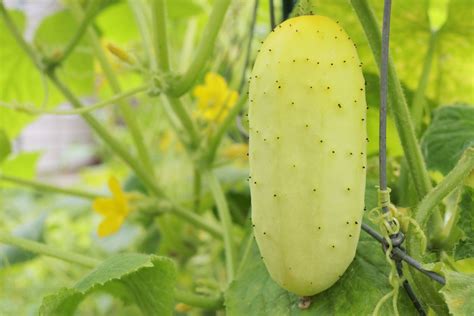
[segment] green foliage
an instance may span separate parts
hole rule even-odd
[[[69,41],[75,34],[79,24],[71,12],[67,10],[63,10],[45,18],[39,26],[35,33],[34,41],[42,53],[50,58],[54,58],[56,53],[60,56]],[[88,95],[93,91],[94,73],[92,49],[89,43],[84,38],[78,44],[73,52],[64,60],[56,71],[58,76],[78,95]],[[57,105],[58,100],[52,100],[51,105]]]
[[[261,259],[256,243],[252,242],[249,252],[235,280],[231,285],[226,295],[227,316],[252,315],[346,315],[349,310],[352,315],[367,315],[371,314],[378,300],[392,289],[386,278],[389,269],[379,243],[362,233],[360,239],[356,257],[339,281],[329,289],[313,297],[311,307],[307,310],[299,310],[298,305],[298,297],[289,293],[277,285],[270,277]],[[399,311],[401,315],[417,315],[407,297],[402,292],[399,302]],[[394,315],[391,304],[386,304],[380,313],[383,315]]]
[[[104,37],[113,42],[121,45],[136,41],[139,33],[135,23],[123,23],[123,21],[133,21],[133,16],[126,2],[123,1],[110,6],[100,13],[97,18],[96,21],[98,27]]]
[[[36,175],[36,168],[37,162],[40,156],[40,153],[34,152],[25,152],[12,156],[8,159],[3,161],[0,165],[0,174],[8,175],[18,177],[24,179],[33,179]],[[14,184],[7,184],[3,182],[0,182],[0,187],[10,187]]]
[[[12,36],[7,30],[3,20],[0,20],[0,41],[2,45],[0,52],[0,59],[2,62],[2,70],[0,74],[0,101],[5,102],[9,102],[41,104],[45,98],[44,83],[44,79],[36,70],[33,64],[25,54]],[[26,124],[32,121],[32,117],[0,106],[0,128],[3,129],[10,138],[14,138]],[[22,13],[15,11],[11,13],[12,18],[20,30],[24,30],[25,18]]]
[[[474,193],[474,189],[466,188],[459,205],[460,210],[459,215],[460,220],[457,227],[463,232],[463,237],[456,246],[454,256],[456,260],[466,258],[474,257]]]
[[[454,316],[474,315],[474,305],[472,302],[474,295],[474,274],[465,274],[446,269],[442,269],[446,279],[446,284],[440,291],[445,298],[451,314]],[[473,268],[471,262],[471,270]]]
[[[97,291],[105,291],[123,300],[127,303],[136,303],[145,315],[171,315],[174,299],[174,290],[176,275],[174,263],[169,259],[163,257],[138,254],[122,254],[110,257],[80,281],[73,288],[63,289],[55,294],[45,297],[40,310],[40,315],[47,316],[62,316],[73,315],[81,301],[88,295]]]
[[[433,120],[423,136],[422,143],[423,153],[429,169],[440,171],[446,175],[454,166],[459,159],[466,148],[474,145],[474,107],[466,105],[455,105],[443,107],[434,112]]]
[[[209,315],[222,306],[192,293],[187,297],[175,288],[187,288],[212,295],[225,289],[227,315],[367,315],[372,313],[377,302],[392,289],[388,281],[389,266],[379,244],[362,232],[354,260],[336,285],[314,297],[310,310],[298,309],[298,298],[282,289],[270,278],[251,235],[248,165],[245,159],[233,160],[225,155],[218,157],[212,167],[224,192],[220,197],[220,213],[206,181],[198,178],[209,170],[202,163],[208,142],[219,125],[208,125],[196,119],[197,101],[192,89],[180,98],[184,110],[177,115],[173,103],[165,102],[167,92],[163,89],[161,97],[142,93],[123,100],[136,118],[155,168],[151,181],[165,193],[166,198],[152,194],[145,176],[127,167],[112,148],[94,150],[94,165],[81,168],[78,178],[75,173],[58,177],[64,187],[73,179],[81,178],[73,185],[98,194],[111,194],[104,187],[110,174],[119,177],[127,192],[148,192],[146,201],[142,200],[116,236],[99,240],[96,233],[99,217],[92,209],[93,200],[34,191],[0,180],[1,231],[16,227],[15,235],[41,242],[44,235],[50,249],[71,251],[106,260],[86,276],[84,266],[46,257],[31,261],[37,255],[12,247],[0,245],[0,314],[5,315],[48,315],[171,315],[176,301],[193,305],[190,315]],[[193,75],[200,77],[207,71],[220,72],[233,88],[246,76],[262,40],[269,32],[269,0],[261,0],[246,74],[244,62],[254,0],[232,0],[222,27],[211,28],[212,32],[220,30],[216,43],[203,31],[215,5],[228,0],[166,0],[169,50],[171,74],[155,73],[152,66],[154,39],[148,0],[109,0],[92,22],[89,30],[96,33],[98,41],[93,42],[87,31],[69,56],[55,70],[59,81],[76,99],[102,101],[114,95],[93,52],[103,50],[112,74],[124,91],[143,83],[172,85],[185,75],[199,45],[209,45]],[[408,101],[412,101],[418,86],[429,40],[437,27],[435,48],[425,98],[423,129],[432,120],[423,137],[423,149],[428,167],[445,175],[451,170],[466,147],[474,144],[474,118],[473,105],[474,32],[471,0],[399,0],[393,2],[390,50]],[[39,153],[15,152],[18,134],[36,117],[9,108],[21,105],[47,110],[67,100],[48,80],[47,73],[40,73],[0,19],[0,174],[25,179],[35,178]],[[441,243],[443,251],[427,251],[426,257],[435,263],[429,267],[446,275],[447,285],[440,290],[453,315],[473,315],[472,294],[474,249],[474,189],[460,185],[444,200],[447,223],[442,232],[450,236]],[[349,1],[319,0],[300,0],[299,14],[315,13],[329,16],[347,30],[363,62],[368,110],[367,129],[369,139],[365,207],[368,211],[377,205],[379,72],[364,33]],[[47,62],[59,58],[79,28],[76,12],[69,5],[76,2],[67,0],[60,11],[53,12],[40,23],[29,44],[38,60]],[[97,130],[97,125],[110,133],[137,164],[141,163],[122,112],[114,104],[90,114],[98,120],[90,125]],[[241,245],[237,274],[229,289],[224,253],[232,246],[205,232],[207,222],[221,232],[222,205],[229,207],[232,223],[225,231],[235,245]],[[398,203],[403,186],[399,171],[403,153],[393,119],[388,117],[388,175],[394,203]],[[221,147],[246,141],[235,126],[232,118]],[[183,128],[183,115],[198,127],[197,147],[187,146],[189,136]],[[415,315],[412,305],[401,288],[398,307],[401,315]],[[125,63],[107,50],[109,42],[128,53],[136,63]],[[29,22],[21,12],[7,11],[22,34]],[[383,0],[368,0],[380,22]],[[395,314],[388,301],[381,310],[382,316]],[[187,306],[179,304],[173,314],[182,315]],[[274,0],[279,20],[282,3]],[[110,142],[100,133],[100,144],[107,146]],[[438,182],[443,175],[433,172],[433,182]],[[83,9],[92,0],[80,0]],[[46,210],[48,217],[47,226],[42,215]],[[68,157],[78,153],[68,149]],[[421,276],[423,288],[428,279]]]
[[[9,246],[4,246],[0,245],[0,269],[16,264],[28,261],[36,257],[37,255],[33,253],[29,252],[17,247]],[[13,230],[12,234],[15,236],[25,238],[30,240],[39,241],[43,241],[44,232],[46,215],[42,215],[34,220],[21,225]]]
[[[445,23],[438,32],[436,51],[434,57],[427,96],[433,99],[438,104],[448,104],[456,102],[474,103],[472,91],[474,82],[465,78],[470,78],[474,72],[474,60],[470,57],[474,48],[474,21],[472,13],[472,2],[468,0],[450,0],[448,8],[448,16]],[[431,31],[431,27],[428,15],[431,1],[425,0],[420,1],[400,0],[392,7],[390,53],[395,62],[397,71],[402,82],[410,89],[416,89],[421,73]],[[306,14],[310,11],[316,14],[326,15],[340,21],[358,47],[358,52],[364,64],[364,69],[373,72],[378,72],[360,25],[348,1],[318,0],[304,0]],[[375,0],[369,0],[380,22],[383,10],[383,1]]]
[[[11,146],[9,138],[4,129],[0,129],[0,163],[2,163],[2,161],[6,159],[11,152]]]

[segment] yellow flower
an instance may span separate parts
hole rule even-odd
[[[223,150],[223,156],[228,159],[235,160],[247,161],[248,159],[248,151],[249,149],[248,144],[239,143],[235,143],[231,145],[230,145]]]
[[[235,104],[239,94],[234,90],[230,90],[224,78],[218,74],[210,72],[205,75],[205,81],[204,85],[199,85],[194,88],[193,95],[197,98],[198,104],[197,103],[198,115],[208,122],[220,122],[225,119],[229,111]]]
[[[124,192],[120,186],[120,184],[116,177],[111,176],[108,182],[108,186],[112,194],[112,198],[102,198],[102,197],[94,199],[93,204],[93,209],[104,217],[98,228],[98,236],[103,237],[108,236],[117,232],[132,209],[130,206],[130,200],[133,198],[134,194]]]

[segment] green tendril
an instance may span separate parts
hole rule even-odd
[[[399,289],[402,281],[398,275],[395,262],[391,257],[393,246],[390,236],[397,234],[400,230],[400,225],[398,220],[393,216],[398,213],[396,208],[390,201],[390,195],[391,189],[381,190],[378,186],[378,206],[372,209],[368,214],[369,220],[378,225],[379,228],[386,242],[387,246],[385,253],[386,260],[391,267],[388,279],[393,289],[381,298],[377,303],[373,313],[374,316],[379,315],[380,310],[388,299],[392,298],[392,304],[395,315],[399,316],[397,301],[398,301]],[[386,212],[381,212],[384,208],[389,210]]]

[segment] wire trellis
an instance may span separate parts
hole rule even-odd
[[[382,51],[380,65],[380,111],[379,116],[380,120],[379,131],[379,193],[379,198],[385,196],[386,200],[381,203],[381,209],[383,214],[390,212],[389,207],[389,193],[390,189],[387,187],[386,164],[387,159],[386,144],[387,111],[388,81],[389,46],[390,32],[391,0],[384,0],[384,6],[382,32]],[[395,234],[390,235],[390,241],[366,223],[362,223],[361,229],[381,244],[384,254],[389,248],[391,242],[391,250],[390,257],[395,263],[396,269],[399,276],[402,281],[402,285],[418,313],[423,316],[427,314],[408,280],[404,279],[403,270],[403,262],[404,262],[423,274],[442,285],[446,285],[446,281],[444,277],[432,271],[423,268],[422,264],[410,256],[402,245],[405,239],[404,235],[400,230]],[[296,1],[290,0],[282,0],[283,20],[287,19],[294,6]],[[269,0],[269,7],[270,25],[273,30],[276,26],[275,17],[275,11],[274,0]],[[242,116],[237,116],[237,127],[243,136],[248,140],[248,134],[242,124]],[[254,11],[254,18],[258,7],[258,1],[256,1]],[[255,27],[255,17],[251,26],[252,33]],[[246,62],[247,66],[251,58],[247,58]],[[250,44],[249,42],[248,53],[250,55]],[[394,225],[390,221],[387,225]]]

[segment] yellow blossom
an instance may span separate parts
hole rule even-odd
[[[192,94],[197,98],[198,104],[197,103],[198,115],[205,120],[209,122],[220,122],[225,119],[229,111],[235,104],[239,94],[234,90],[230,90],[224,78],[218,74],[210,72],[205,75],[205,84],[196,86]]]
[[[180,313],[185,313],[190,311],[191,310],[191,306],[188,305],[183,303],[179,303],[175,305],[175,310]]]
[[[235,143],[235,144],[230,145],[224,149],[222,153],[225,158],[235,160],[233,159],[238,159],[242,161],[247,161],[248,159],[248,153],[249,147],[248,149],[248,144],[239,143]]]
[[[120,186],[120,184],[116,177],[111,176],[108,182],[108,186],[113,196],[109,198],[104,198],[100,197],[93,200],[93,209],[104,217],[98,228],[98,236],[103,237],[113,234],[117,232],[132,209],[130,205],[130,200],[133,198],[134,194],[124,192]]]

